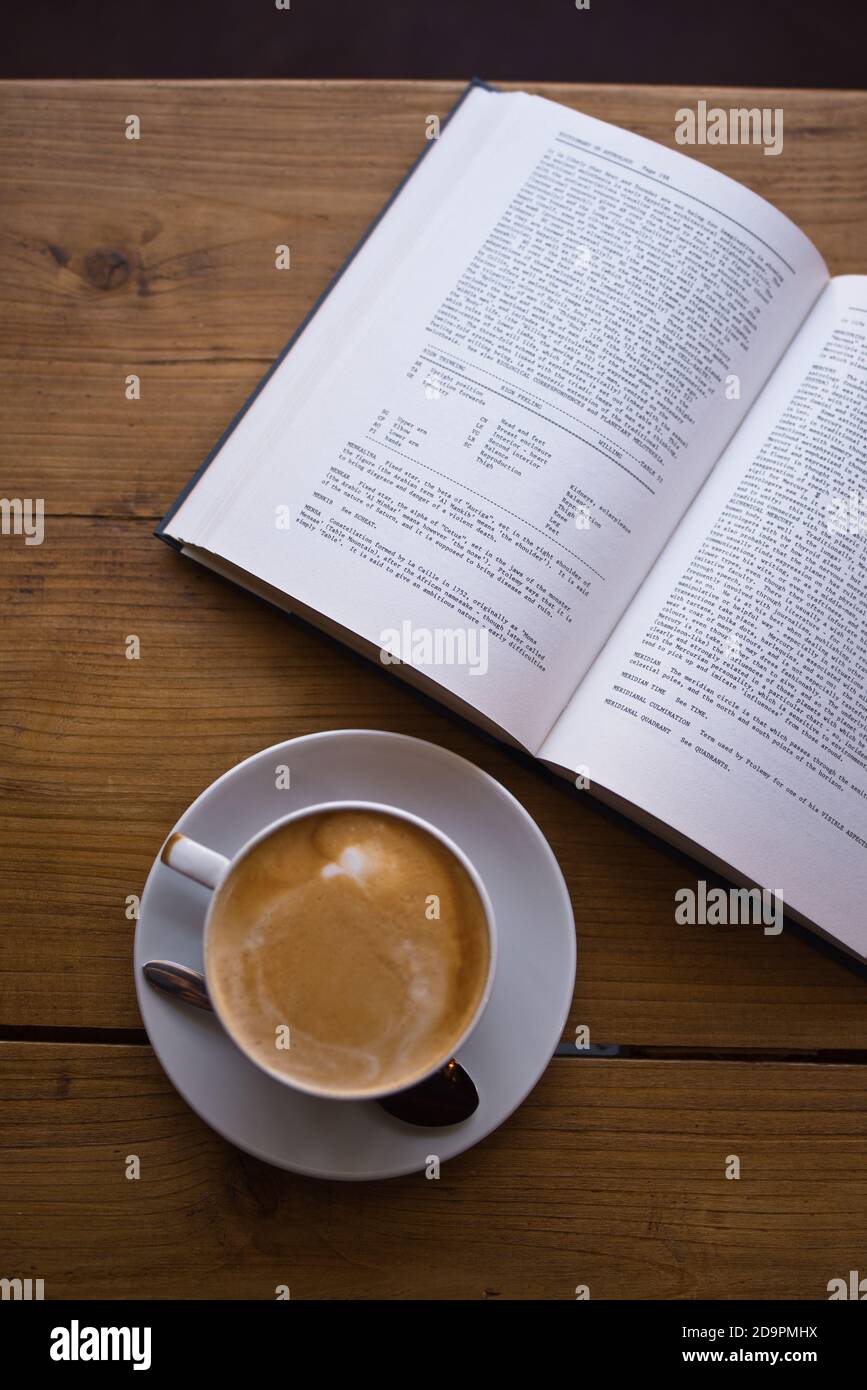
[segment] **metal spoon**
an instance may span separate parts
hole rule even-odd
[[[451,1060],[425,1081],[397,1094],[380,1098],[377,1103],[392,1116],[407,1123],[423,1127],[441,1127],[461,1123],[472,1115],[478,1107],[479,1097],[474,1082],[467,1072],[455,1059]],[[144,965],[143,974],[154,987],[200,1009],[213,1012],[204,976],[199,972],[181,964],[165,960],[151,960]]]

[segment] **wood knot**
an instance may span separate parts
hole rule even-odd
[[[122,252],[113,250],[99,250],[88,253],[83,264],[86,280],[97,289],[112,290],[122,287],[129,279],[132,268],[129,260]]]

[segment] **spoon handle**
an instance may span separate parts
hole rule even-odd
[[[208,1011],[213,1011],[204,976],[199,972],[179,963],[163,960],[152,960],[144,964],[143,973],[151,984],[193,1006]]]

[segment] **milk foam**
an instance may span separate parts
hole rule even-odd
[[[380,812],[347,810],[307,817],[278,830],[241,861],[218,892],[207,945],[209,983],[222,1013],[239,1041],[264,1065],[306,1085],[343,1094],[408,1084],[450,1051],[473,1017],[486,984],[490,950],[484,909],[469,875],[452,853],[421,828]],[[289,1049],[276,1047],[277,1029],[289,1027]],[[430,899],[439,901],[439,918],[427,917]]]

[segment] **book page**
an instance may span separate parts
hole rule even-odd
[[[545,758],[562,767],[587,766],[590,778],[701,846],[749,881],[781,893],[787,906],[864,957],[867,951],[867,571],[867,278],[842,276],[830,283],[754,409],[721,460],[542,751]]]
[[[690,159],[541,99],[474,89],[303,335],[173,519],[168,533],[237,567],[379,648],[386,662],[406,661],[535,752],[828,278],[821,256],[786,218],[746,190]]]

